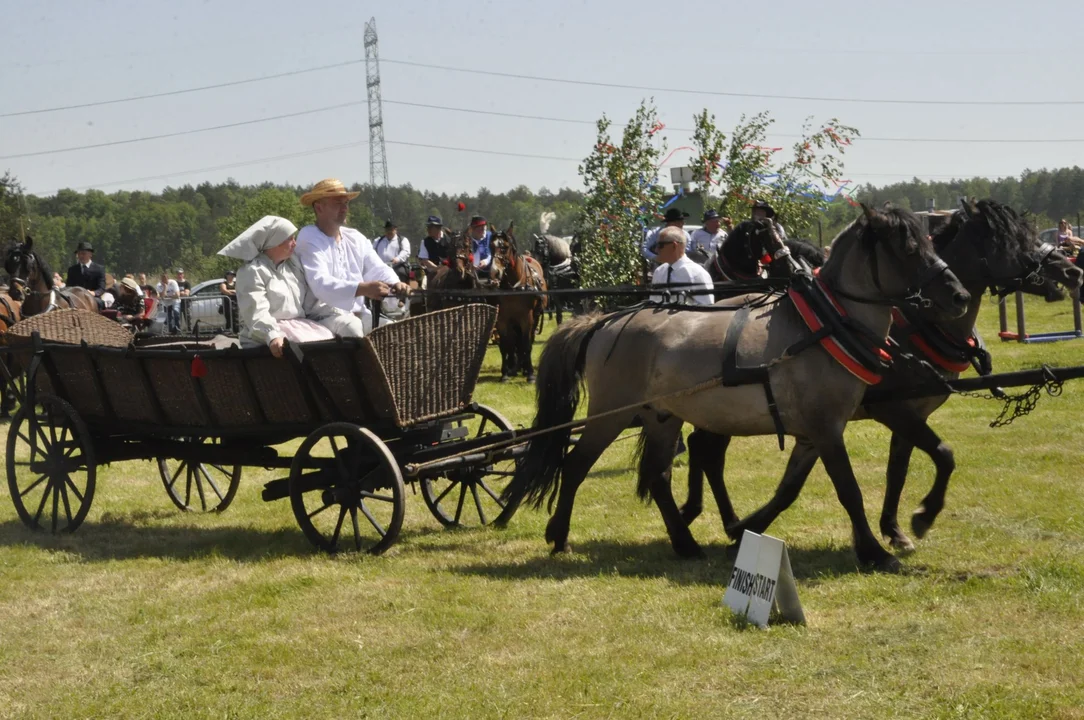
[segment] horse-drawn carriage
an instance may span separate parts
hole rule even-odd
[[[30,529],[73,532],[88,515],[100,466],[123,460],[153,460],[170,499],[182,510],[222,512],[233,500],[245,466],[286,469],[290,475],[265,483],[264,500],[290,499],[297,522],[308,539],[319,549],[384,551],[396,541],[405,514],[405,482],[416,482],[431,513],[445,526],[487,522],[502,506],[498,498],[517,448],[499,441],[515,438],[512,425],[498,412],[471,400],[497,310],[487,305],[472,304],[428,314],[380,328],[365,337],[296,345],[280,360],[263,348],[221,347],[210,341],[141,348],[132,344],[130,335],[116,324],[88,311],[64,310],[36,316],[14,326],[5,337],[19,365],[25,369],[21,407],[11,422],[6,443],[6,471],[11,497],[20,518]],[[279,445],[301,438],[300,446],[284,455]]]

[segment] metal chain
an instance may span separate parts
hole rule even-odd
[[[1044,365],[1043,370],[1047,377],[1041,382],[1037,383],[1020,394],[1010,395],[1003,393],[999,396],[991,393],[965,392],[961,391],[956,394],[968,397],[993,400],[1001,400],[1004,404],[1000,414],[990,423],[989,427],[994,428],[1009,426],[1016,418],[1028,415],[1035,409],[1043,391],[1052,397],[1060,396],[1063,390],[1063,383],[1054,376],[1049,370],[1049,366]]]

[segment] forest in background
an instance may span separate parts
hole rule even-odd
[[[300,206],[299,197],[307,188],[275,185],[243,186],[232,181],[167,188],[160,193],[121,191],[114,192],[62,190],[50,198],[24,194],[15,176],[0,177],[0,238],[6,242],[20,238],[22,224],[50,265],[60,270],[72,264],[75,245],[85,240],[96,248],[96,259],[115,275],[183,267],[192,281],[216,277],[237,262],[216,256],[217,251],[252,222],[266,214],[284,215],[300,226],[312,221],[311,211]],[[348,224],[373,238],[381,233],[385,218],[394,218],[416,253],[427,215],[438,214],[451,229],[463,229],[471,214],[481,214],[502,228],[513,222],[521,239],[539,230],[539,217],[544,211],[557,214],[549,231],[558,235],[571,235],[584,200],[584,193],[571,189],[533,191],[523,185],[501,194],[482,188],[475,193],[452,196],[429,192],[406,185],[389,188],[387,202],[367,184],[353,186],[362,195],[352,203]],[[850,198],[876,206],[888,201],[916,210],[925,210],[931,198],[938,209],[953,208],[961,196],[990,198],[1030,213],[1040,230],[1052,226],[1063,216],[1077,225],[1077,213],[1084,213],[1084,169],[1077,167],[1023,172],[1020,177],[929,182],[915,180],[883,186],[861,185]],[[854,218],[857,209],[842,197],[821,213],[821,229],[826,242]],[[799,234],[816,240],[816,228],[802,228]],[[458,212],[459,202],[467,209]]]

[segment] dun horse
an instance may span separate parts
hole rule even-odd
[[[662,515],[674,549],[684,557],[702,553],[681,516],[669,486],[671,461],[683,421],[725,435],[775,435],[778,418],[786,432],[813,446],[822,457],[839,498],[851,520],[856,553],[860,563],[882,569],[898,568],[898,561],[880,545],[866,520],[861,493],[848,456],[842,432],[864,396],[866,383],[819,345],[809,343],[810,332],[795,304],[785,301],[757,305],[746,295],[702,309],[638,308],[606,316],[584,316],[563,324],[548,341],[542,353],[535,429],[562,428],[533,438],[505,495],[509,502],[497,523],[506,524],[524,498],[539,506],[546,498],[557,503],[544,535],[555,551],[566,551],[576,491],[599,456],[638,415],[642,422],[639,494],[650,494]],[[913,301],[929,302],[950,317],[961,317],[971,298],[935,252],[914,214],[900,208],[883,211],[863,208],[864,213],[835,239],[831,256],[820,271],[820,281],[853,323],[867,327],[870,341],[888,335],[891,306]],[[720,351],[733,324],[735,358],[740,368],[767,364],[768,384],[723,386],[719,375]],[[588,419],[579,440],[569,452],[570,429],[584,384],[588,394]],[[807,348],[794,354],[786,352],[804,341]]]
[[[533,343],[536,335],[536,327],[546,306],[546,294],[547,286],[541,264],[531,256],[518,253],[512,225],[507,230],[499,232],[493,231],[491,243],[492,256],[491,277],[498,290],[508,293],[499,297],[498,306],[497,330],[502,358],[501,381],[505,382],[522,370],[528,383],[534,383],[535,377],[532,356]]]
[[[8,251],[4,266],[11,279],[10,296],[22,302],[22,317],[28,317],[59,308],[81,309],[98,312],[99,308],[94,294],[83,288],[68,288],[61,290],[54,287],[53,272],[33,248],[33,238],[27,237],[24,243],[13,245]]]
[[[914,353],[938,368],[938,376],[951,381],[985,353],[971,341],[984,290],[1017,287],[1041,296],[1049,296],[1051,282],[1060,283],[1071,290],[1079,288],[1084,274],[1050,245],[1042,246],[1033,227],[1009,208],[987,200],[967,205],[935,233],[933,241],[938,253],[972,296],[965,315],[955,320],[939,323],[912,311],[896,313],[891,335],[907,352]],[[913,543],[898,525],[898,507],[912,452],[917,447],[930,456],[936,468],[935,483],[911,518],[912,531],[921,539],[929,530],[944,505],[946,490],[955,465],[953,452],[927,424],[928,417],[948,399],[948,394],[934,397],[873,403],[859,407],[854,419],[873,419],[892,430],[885,497],[880,522],[880,531],[896,549],[913,550]],[[723,479],[725,455],[730,438],[698,430],[689,437],[689,498],[681,513],[689,523],[702,511],[702,476],[706,473],[727,533],[738,540],[745,528],[761,534],[798,496],[817,459],[817,451],[809,442],[800,440],[792,452],[784,477],[771,502],[740,522],[731,505]],[[909,385],[930,379],[931,371],[916,365],[901,364],[899,371],[885,381],[885,391],[895,389],[904,397]]]

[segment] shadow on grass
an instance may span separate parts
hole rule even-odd
[[[589,541],[574,545],[572,554],[534,556],[522,562],[481,562],[453,567],[453,571],[461,574],[508,580],[535,579],[564,579],[612,575],[640,579],[663,578],[679,584],[726,585],[733,565],[732,545],[704,544],[705,558],[692,560],[678,558],[667,540],[655,540],[644,543],[622,543],[610,541]],[[859,572],[855,556],[851,548],[819,547],[787,547],[796,579],[813,582]]]
[[[243,562],[260,562],[285,558],[317,556],[323,554],[309,543],[299,528],[264,529],[244,526],[206,527],[194,525],[153,524],[165,518],[177,518],[176,512],[160,511],[108,514],[94,522],[87,522],[73,534],[54,535],[33,531],[18,521],[0,522],[0,547],[35,546],[43,550],[68,553],[88,562],[98,562],[150,558],[196,561],[212,558],[222,558]],[[396,547],[410,546],[410,541],[445,532],[440,528],[419,528],[401,532]]]

